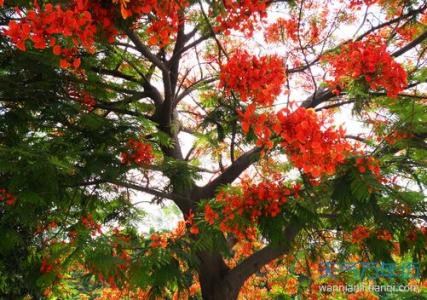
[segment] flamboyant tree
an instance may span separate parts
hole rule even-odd
[[[427,76],[427,5],[424,1],[388,0],[207,1],[167,0],[92,0],[24,1],[0,1],[0,295],[8,300],[23,297],[62,299],[144,299],[148,298],[201,299],[282,299],[297,295],[305,299],[380,299],[374,292],[343,293],[322,291],[319,287],[356,281],[343,272],[330,277],[321,276],[326,262],[407,262],[419,265],[417,276],[375,277],[377,283],[389,282],[422,285],[427,273],[427,243],[425,187],[427,179],[425,168],[427,125],[425,83]],[[139,200],[178,208],[182,217],[175,230],[141,233],[139,222],[146,213],[138,205]],[[132,193],[136,191],[144,193],[136,200]]]

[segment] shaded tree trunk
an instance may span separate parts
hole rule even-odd
[[[229,281],[226,277],[229,271],[229,269],[219,253],[212,253],[204,252],[199,254],[200,263],[199,272],[199,278],[203,300],[236,300],[239,293],[240,287],[234,283]]]

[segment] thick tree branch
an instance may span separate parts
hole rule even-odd
[[[258,160],[259,156],[261,152],[261,148],[256,147],[242,155],[237,159],[220,175],[212,181],[203,187],[195,188],[192,194],[192,201],[196,202],[202,199],[208,199],[214,197],[216,191],[220,186],[232,183],[236,179],[240,176],[241,173],[245,170],[253,163]]]
[[[403,47],[396,51],[392,54],[393,57],[397,57],[405,53],[415,47],[426,39],[427,39],[427,31],[425,31],[412,41]]]
[[[320,111],[326,109],[334,108],[339,107],[343,105],[354,103],[355,101],[354,99],[350,99],[350,100],[339,102],[328,105],[323,106],[315,109],[315,111]]]
[[[310,96],[303,102],[301,106],[305,108],[313,108],[320,104],[321,103],[329,100],[336,96],[331,90],[324,88],[319,88],[318,91],[317,91]]]
[[[164,99],[163,103],[157,110],[155,119],[159,122],[161,130],[169,134],[170,134],[170,125],[172,118],[172,108],[173,96],[171,78],[171,72],[167,65],[163,62],[160,58],[153,54],[147,46],[143,44],[140,38],[135,32],[128,28],[125,28],[124,31],[132,42],[133,42],[140,53],[162,71],[162,76],[164,88]]]
[[[301,229],[301,226],[296,224],[290,224],[284,231],[284,240],[278,245],[269,245],[251,255],[233,269],[227,274],[226,279],[233,284],[236,288],[240,288],[249,277],[258,271],[265,265],[275,259],[276,259],[290,251],[292,245],[295,238]]]
[[[171,60],[175,59],[176,56],[180,56],[181,55],[190,49],[196,46],[202,42],[213,36],[210,34],[205,35],[201,36],[192,42],[186,45],[180,49],[175,53],[173,55],[171,59]]]
[[[157,56],[153,54],[147,46],[143,44],[139,36],[132,30],[128,28],[124,28],[124,31],[132,42],[133,42],[135,46],[142,55],[164,72],[168,73],[169,71],[167,67]]]
[[[184,17],[181,11],[181,13],[179,16],[179,23],[176,41],[175,44],[172,57],[168,64],[170,69],[171,74],[170,72],[171,90],[172,94],[175,94],[177,81],[178,81],[178,74],[181,55],[180,54],[181,49],[184,47],[186,41],[185,32],[184,34],[185,28],[185,26]]]

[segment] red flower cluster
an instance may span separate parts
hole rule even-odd
[[[250,98],[254,102],[264,105],[271,105],[277,96],[281,93],[281,89],[285,79],[285,70],[282,59],[277,56],[264,56],[258,57],[251,55],[245,51],[236,51],[236,53],[229,59],[227,63],[221,66],[220,79],[220,87],[224,87],[229,94],[232,90],[238,93],[243,101],[247,102]]]
[[[380,172],[381,170],[379,166],[379,161],[372,157],[362,158],[360,157],[356,159],[356,166],[358,169],[360,173],[366,173],[367,169],[369,169],[374,175],[378,177],[381,175]]]
[[[194,214],[190,209],[190,211],[186,217],[185,215],[185,223],[189,228],[190,226],[190,230],[189,230],[191,234],[196,235],[199,233],[199,229],[197,225],[194,222]]]
[[[206,204],[204,210],[205,220],[211,225],[213,225],[214,224],[216,219],[219,217],[218,213],[217,213],[213,210],[209,204]]]
[[[181,238],[186,234],[187,229],[187,225],[190,225],[189,218],[186,221],[182,220],[178,222],[177,226],[174,230],[170,232],[166,232],[156,233],[151,234],[150,239],[151,240],[150,245],[151,248],[162,248],[164,249],[168,247],[168,245],[171,245]],[[190,232],[193,234],[197,234],[197,233],[193,233],[191,229],[190,228]],[[194,226],[196,225],[192,225],[192,229]],[[193,222],[191,219],[191,223]],[[193,218],[193,216],[190,217]],[[197,231],[198,232],[198,228]]]
[[[6,189],[0,188],[0,202],[4,200],[7,205],[13,205],[16,201],[16,199],[12,194],[8,193]]]
[[[390,241],[394,238],[393,237],[391,232],[385,229],[380,229],[375,232],[376,231],[371,231],[365,226],[357,226],[352,232],[352,243],[355,244],[361,243],[364,240],[370,237],[372,232],[375,235],[376,239],[386,241]]]
[[[19,22],[13,20],[9,22],[9,28],[5,30],[5,34],[9,36],[19,49],[26,51],[26,41],[32,41],[35,49],[44,49],[48,47],[53,47],[53,53],[62,57],[61,62],[61,67],[66,68],[73,66],[76,70],[80,65],[80,60],[77,56],[79,46],[83,46],[90,53],[94,53],[94,40],[97,29],[96,24],[92,15],[83,4],[83,1],[77,1],[69,8],[64,9],[59,5],[54,6],[48,2],[42,9],[37,4],[35,10],[28,10],[26,16],[21,18]],[[18,14],[23,15],[21,11]]]
[[[82,46],[88,53],[95,53],[95,39],[99,37],[106,38],[109,42],[113,42],[118,32],[113,21],[120,15],[114,8],[114,4],[120,3],[120,8],[123,18],[135,15],[139,16],[153,14],[146,32],[150,35],[149,44],[164,47],[169,43],[179,24],[178,11],[189,4],[186,0],[179,2],[170,0],[156,1],[158,0],[140,1],[113,0],[109,3],[103,3],[106,1],[71,0],[63,6],[48,3],[41,7],[35,2],[35,8],[27,11],[26,16],[22,10],[18,10],[18,14],[22,17],[19,21],[11,20],[5,33],[20,50],[26,51],[26,41],[31,41],[36,49],[43,49],[51,47],[54,54],[61,57],[60,64],[61,68],[73,68],[77,70],[80,66],[79,50]]]
[[[43,258],[41,263],[40,272],[43,273],[49,273],[53,271],[60,263],[60,261],[58,260],[54,261],[50,261],[50,259],[48,258]]]
[[[154,157],[153,153],[152,146],[149,144],[144,143],[131,138],[127,142],[128,152],[121,152],[121,160],[122,164],[129,164],[134,163],[138,165],[150,165]]]
[[[420,227],[416,227],[414,228],[408,233],[407,238],[408,240],[413,242],[417,240],[419,238],[423,238],[427,237],[427,228],[426,226],[422,226]]]
[[[87,109],[89,112],[93,110],[94,106],[96,105],[96,101],[95,100],[88,92],[84,92],[83,94],[83,98],[81,102]]]
[[[71,86],[68,90],[68,96],[74,101],[81,103],[89,112],[93,110],[93,108],[96,106],[96,102],[94,98],[89,92],[85,91],[79,91],[75,88]]]
[[[150,247],[155,248],[166,248],[168,245],[168,241],[166,235],[161,235],[153,233],[150,237],[151,242]]]
[[[345,158],[350,154],[352,147],[344,138],[345,131],[341,128],[337,130],[331,126],[325,128],[325,122],[316,115],[315,110],[299,108],[295,112],[290,112],[286,108],[277,114],[278,122],[273,128],[276,134],[282,138],[281,146],[284,148],[293,164],[298,168],[302,169],[307,174],[313,177],[318,177],[324,175],[330,175],[334,174],[337,166],[345,161]]]
[[[382,230],[377,231],[377,236],[376,236],[378,240],[391,241],[392,239],[393,238],[391,233],[387,230],[384,229]]]
[[[112,256],[117,258],[123,263],[118,263],[117,266],[120,269],[124,271],[128,270],[130,267],[131,261],[131,257],[129,254],[128,250],[124,249],[121,249],[115,248],[114,247]]]
[[[327,83],[332,87],[336,93],[345,88],[352,82],[357,80],[361,80],[373,90],[385,89],[388,97],[396,97],[398,93],[405,89],[407,85],[407,74],[400,64],[395,61],[387,51],[386,44],[377,38],[371,38],[365,41],[352,42],[342,46],[340,53],[327,55],[322,58],[323,61],[327,61],[331,66],[330,73],[334,79]]]
[[[402,38],[402,39],[406,41],[410,41],[414,39],[418,34],[420,30],[420,28],[416,25],[418,24],[407,24],[403,26],[397,28],[396,31]]]
[[[96,235],[96,233],[102,233],[101,226],[99,223],[95,222],[92,215],[91,214],[87,214],[87,216],[83,216],[81,217],[81,221],[84,227],[91,230],[92,231],[91,233],[92,235]]]
[[[298,21],[295,19],[291,19],[287,20],[282,18],[278,18],[276,22],[268,26],[265,30],[264,39],[265,37],[266,42],[270,43],[283,42],[288,38],[294,42],[298,41]]]
[[[253,228],[248,228],[250,224],[254,224],[258,223],[261,216],[268,216],[275,217],[281,212],[281,208],[288,200],[290,196],[298,197],[298,192],[300,189],[300,185],[296,185],[292,188],[288,188],[280,183],[266,181],[256,184],[242,183],[243,189],[242,194],[235,194],[223,191],[217,194],[216,199],[220,204],[222,208],[221,217],[219,225],[220,230],[225,233],[231,233],[240,239],[252,239],[255,234]],[[219,214],[214,211],[209,205],[205,205],[205,218],[208,223],[212,224],[219,218]]]
[[[350,0],[350,7],[351,9],[355,8],[360,9],[361,6],[363,5],[370,6],[379,1],[377,0]]]
[[[267,1],[261,0],[222,0],[225,8],[216,20],[220,24],[214,28],[216,32],[225,31],[226,35],[229,33],[229,29],[232,29],[243,32],[247,36],[251,36],[254,30],[254,24],[262,20],[267,17]]]
[[[364,226],[357,226],[356,229],[353,230],[352,235],[352,243],[357,244],[355,243],[359,243],[366,239],[370,236],[370,232],[368,228]]]
[[[160,47],[164,47],[168,45],[176,32],[180,21],[179,18],[179,12],[184,8],[188,6],[189,2],[185,0],[176,1],[172,0],[135,0],[131,1],[125,0],[112,0],[113,3],[119,3],[121,14],[124,19],[135,16],[138,17],[150,14],[149,23],[146,32],[150,37],[148,43],[151,45],[156,45]]]
[[[258,114],[255,113],[256,108],[256,104],[249,104],[246,109],[245,112],[237,111],[240,117],[242,129],[243,133],[247,134],[252,127],[257,138],[256,146],[263,146],[270,150],[273,146],[273,142],[271,141],[272,133],[271,128],[277,123],[277,119],[274,115],[270,115],[266,113]]]
[[[319,118],[317,114],[311,109],[298,108],[295,112],[291,112],[287,109],[283,109],[275,115],[269,115],[267,114],[255,115],[255,105],[250,105],[244,113],[239,112],[241,119],[243,132],[247,133],[252,125],[257,139],[257,146],[263,145],[269,150],[273,145],[272,139],[273,132],[282,139],[280,144],[287,154],[291,162],[298,168],[302,169],[307,174],[314,178],[324,175],[330,175],[334,174],[337,166],[345,161],[345,158],[351,153],[352,149],[351,145],[344,139],[345,131],[341,128],[337,130],[331,126],[326,128],[326,120]]]
[[[184,8],[189,5],[189,2],[185,0],[176,1],[172,0],[162,0],[164,1],[151,0],[152,4],[152,10],[156,17],[150,23],[147,29],[147,33],[149,34],[150,38],[148,42],[151,45],[156,45],[160,47],[165,47],[173,40],[178,28],[180,22],[179,17],[179,12]],[[147,2],[146,0],[143,2]]]
[[[398,141],[411,138],[413,135],[409,133],[397,130],[395,130],[393,131],[384,137],[384,139],[388,144],[393,145]]]

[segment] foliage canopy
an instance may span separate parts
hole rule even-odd
[[[116,0],[0,1],[0,296],[9,299],[27,298],[66,299],[151,299],[366,299],[424,299],[427,273],[426,156],[427,2],[414,0],[300,0],[296,1],[230,0],[224,1]],[[152,230],[149,234],[141,233],[141,222],[148,213],[137,202],[142,199],[157,205],[174,205],[182,218],[173,231]],[[359,272],[353,276],[341,268],[333,277],[323,276],[328,262],[383,264],[412,264],[418,272],[388,276]],[[326,292],[321,288],[360,283],[381,285],[386,284],[418,286],[418,293]]]

